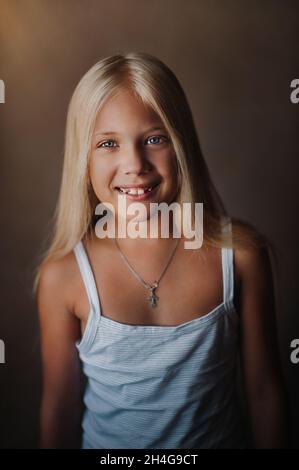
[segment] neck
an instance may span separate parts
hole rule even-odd
[[[179,231],[176,237],[174,236],[175,232],[173,229],[173,221],[172,212],[169,215],[168,233],[165,229],[162,237],[161,221],[161,217],[159,213],[157,227],[157,231],[151,230],[150,219],[139,221],[136,224],[125,221],[122,225],[122,232],[117,221],[115,225],[115,238],[124,246],[133,247],[137,250],[139,246],[142,249],[162,246],[173,245],[174,241],[181,237]],[[129,232],[134,228],[133,234]],[[125,233],[123,232],[125,227]]]

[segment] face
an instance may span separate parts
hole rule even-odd
[[[135,222],[145,220],[140,217],[119,213],[118,198],[125,202],[126,207],[135,202],[142,203],[146,211],[146,218],[150,218],[150,203],[156,203],[165,202],[169,204],[174,201],[178,192],[176,166],[176,156],[169,136],[158,115],[149,107],[145,105],[128,90],[124,89],[108,99],[97,115],[92,138],[89,167],[89,176],[95,193],[100,202],[108,202],[113,205],[116,215],[123,217],[128,221],[133,217]],[[128,193],[129,188],[133,189]]]

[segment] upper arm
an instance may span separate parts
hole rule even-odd
[[[73,413],[79,416],[83,387],[83,379],[80,362],[76,346],[76,340],[80,338],[80,326],[79,321],[72,312],[71,302],[68,289],[70,277],[64,261],[54,261],[44,265],[41,272],[37,294],[37,300],[40,328],[43,384],[43,394],[41,410],[42,424],[46,433],[53,427],[54,417],[67,418]]]
[[[281,379],[280,358],[277,336],[275,302],[275,298],[273,276],[271,262],[267,248],[264,247],[260,248],[249,248],[235,251],[236,264],[241,280],[240,305],[241,331],[241,357],[247,392],[254,394],[259,394],[266,390],[268,385],[274,390],[273,386],[279,384]]]

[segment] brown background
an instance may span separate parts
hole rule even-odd
[[[26,448],[36,446],[40,379],[39,344],[36,306],[31,291],[32,273],[42,241],[48,230],[58,193],[61,175],[66,112],[69,100],[75,86],[83,74],[100,58],[114,53],[138,50],[156,54],[173,69],[185,89],[193,112],[204,154],[212,175],[229,212],[250,222],[271,238],[278,249],[281,269],[277,295],[280,307],[277,312],[281,353],[291,401],[294,431],[299,417],[299,365],[290,364],[290,340],[299,338],[298,291],[298,197],[297,128],[299,107],[290,102],[290,81],[299,77],[296,1],[244,1],[154,0],[64,1],[0,0],[0,77],[6,83],[6,103],[0,105],[1,159],[1,307],[0,338],[6,342],[6,365],[0,364],[0,411],[1,429],[0,448]],[[294,432],[294,445],[299,448],[299,439]]]

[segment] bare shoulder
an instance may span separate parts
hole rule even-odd
[[[73,291],[74,293],[73,285],[76,274],[76,270],[74,254],[71,252],[58,259],[53,260],[49,260],[43,263],[40,271],[40,275],[37,293],[37,301],[41,311],[43,307],[54,304],[58,305],[65,310],[71,313],[73,312],[74,300]]]
[[[258,311],[257,305],[272,305],[268,308],[273,308],[274,289],[273,270],[273,266],[270,254],[273,247],[272,242],[263,234],[250,224],[244,222],[238,223],[232,223],[233,233],[235,228],[235,233],[237,240],[234,244],[234,251],[235,267],[240,285],[241,299],[241,303],[249,305],[248,311]],[[254,301],[256,304],[254,307]]]
[[[257,246],[255,247],[251,246],[246,247],[238,247],[234,249],[235,255],[236,265],[242,277],[256,274],[260,271],[270,267],[271,263],[268,250],[265,246]]]
[[[251,224],[237,219],[232,219],[232,228],[234,240],[234,250],[236,266],[240,274],[240,275],[247,276],[252,275],[270,268],[271,264],[271,260],[269,255],[272,244],[268,238]]]

